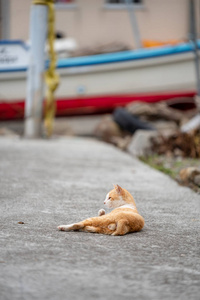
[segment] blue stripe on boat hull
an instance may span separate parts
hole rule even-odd
[[[137,60],[141,60],[160,57],[172,55],[176,55],[193,51],[193,43],[185,43],[174,46],[167,46],[152,48],[145,48],[136,50],[119,52],[86,56],[69,58],[59,59],[57,63],[57,68],[65,68],[76,67],[96,65],[107,64],[122,62]],[[26,68],[15,68],[11,69],[0,69],[0,72],[22,72],[26,71]],[[198,48],[200,48],[200,41],[198,41]]]
[[[108,63],[125,62],[123,61],[137,60],[153,58],[155,58],[163,56],[179,54],[189,52],[193,50],[193,45],[188,43],[187,44],[183,44],[175,46],[162,47],[156,48],[148,48],[136,50],[119,52],[114,53],[102,54],[90,56],[60,59],[57,64],[57,68],[72,67],[82,66],[95,65]],[[198,46],[200,47],[200,41]]]

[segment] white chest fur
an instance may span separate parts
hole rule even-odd
[[[117,208],[127,208],[134,209],[135,211],[136,207],[134,205],[130,204],[127,204],[123,205]]]

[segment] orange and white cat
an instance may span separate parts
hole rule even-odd
[[[99,216],[90,218],[77,223],[66,225],[61,225],[57,228],[62,231],[81,230],[81,231],[111,235],[125,235],[126,233],[139,231],[143,228],[144,224],[144,220],[142,216],[138,213],[134,199],[130,193],[126,190],[122,188],[118,185],[114,185],[115,188],[108,193],[104,202],[104,203],[108,208],[113,209],[110,213],[106,214],[104,210],[99,210]]]

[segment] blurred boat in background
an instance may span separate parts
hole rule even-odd
[[[111,112],[115,107],[124,106],[128,103],[133,101],[156,102],[173,98],[188,97],[193,97],[196,93],[196,82],[193,46],[191,43],[182,43],[180,44],[168,45],[125,51],[77,57],[60,58],[57,62],[57,70],[60,75],[60,85],[56,92],[56,103],[57,109],[56,116],[63,116]],[[26,94],[26,84],[27,70],[29,59],[29,47],[21,41],[0,41],[0,120],[16,119],[20,119],[24,117],[24,110]],[[200,47],[200,41],[197,46]]]

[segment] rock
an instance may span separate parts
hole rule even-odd
[[[113,143],[113,137],[120,137],[122,138],[124,134],[117,123],[113,121],[111,116],[105,116],[100,122],[97,126],[94,131],[94,135],[99,138],[106,142],[110,142]]]
[[[132,136],[132,140],[129,145],[127,149],[130,154],[140,157],[141,156],[145,156],[151,152],[151,138],[157,136],[157,132],[155,131],[137,130],[133,137]]]
[[[195,181],[195,177],[196,179],[197,177],[196,182],[200,182],[197,180],[199,180],[200,174],[200,169],[195,167],[189,167],[185,168],[181,170],[180,171],[179,176],[180,174],[180,179],[185,183],[186,183],[190,181],[190,182],[194,182],[196,185]]]
[[[122,150],[125,151],[130,143],[132,139],[132,136],[126,135],[128,136],[122,137],[113,136],[111,139],[111,143],[113,144]]]
[[[140,102],[133,102],[129,104],[126,107],[127,111],[134,115],[141,116],[149,116],[156,113],[153,112],[155,111],[155,107],[154,105]]]
[[[194,182],[196,185],[200,187],[200,173],[198,176],[197,174],[194,178]]]
[[[14,131],[9,129],[5,127],[1,127],[3,128],[0,128],[0,136],[8,137],[12,137],[17,138],[20,136],[14,132]]]
[[[145,117],[145,120],[156,120],[160,119],[164,120],[173,121],[179,124],[184,117],[188,117],[190,118],[194,116],[197,112],[196,108],[184,111],[184,112],[175,108],[179,104],[186,105],[183,103],[189,102],[193,102],[194,104],[194,98],[185,97],[183,98],[176,99],[171,99],[167,101],[163,101],[156,103],[149,103],[151,104],[138,102],[137,103],[133,102],[133,103],[127,105],[127,109],[131,114],[136,115],[140,117]]]
[[[171,121],[157,120],[159,121],[155,121],[154,120],[153,125],[158,132],[165,136],[168,136],[172,134],[177,131],[178,127],[176,123],[177,122]]]

